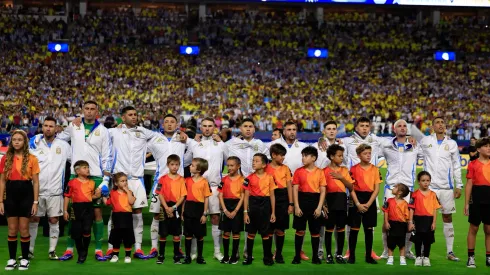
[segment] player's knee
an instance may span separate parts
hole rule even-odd
[[[211,218],[211,223],[214,225],[219,225],[219,216],[217,215],[212,215]]]
[[[276,235],[281,237],[285,235],[285,232],[281,230],[276,229],[275,232]]]
[[[490,225],[484,225],[484,231],[485,235],[490,235]]]
[[[52,224],[54,224],[58,223],[59,220],[58,217],[50,217],[49,219],[49,223]]]
[[[476,235],[479,229],[479,226],[478,226],[471,224],[470,225],[469,230],[469,234]]]
[[[445,223],[452,223],[452,214],[444,214],[442,216],[444,224]]]
[[[154,220],[159,221],[160,219],[160,214],[154,214],[153,218]]]
[[[300,236],[300,237],[305,235],[305,231],[303,230],[297,230],[295,234],[295,235]]]
[[[140,208],[136,209],[133,209],[133,214],[141,214],[142,213],[142,209]]]
[[[31,216],[30,222],[33,223],[39,223],[40,221],[40,217],[34,216],[32,218]]]

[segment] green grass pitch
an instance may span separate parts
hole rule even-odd
[[[49,239],[42,236],[41,229],[36,243],[35,258],[31,262],[30,270],[24,273],[57,275],[62,274],[155,274],[212,274],[262,274],[318,274],[326,272],[350,274],[386,274],[390,273],[405,274],[413,274],[417,272],[436,274],[490,274],[490,268],[485,266],[485,252],[483,230],[481,229],[478,236],[476,251],[477,269],[470,270],[466,268],[466,236],[468,228],[467,218],[462,215],[463,199],[458,199],[457,204],[458,213],[453,216],[453,221],[455,229],[455,238],[454,249],[457,256],[461,258],[462,262],[450,262],[445,259],[446,249],[442,228],[442,220],[440,214],[437,218],[436,241],[432,248],[431,257],[432,267],[414,267],[414,260],[408,260],[408,266],[403,267],[398,264],[398,253],[395,253],[395,266],[386,266],[385,260],[380,260],[378,265],[369,265],[363,262],[364,240],[362,229],[359,235],[357,251],[357,263],[353,265],[313,265],[309,262],[303,262],[299,265],[290,264],[294,254],[294,229],[289,229],[286,234],[286,240],[283,254],[287,263],[283,265],[276,264],[271,267],[264,266],[261,260],[262,256],[262,247],[260,238],[256,238],[254,249],[255,262],[250,266],[234,265],[224,265],[213,259],[212,239],[210,235],[211,229],[209,225],[208,235],[205,239],[204,256],[207,261],[207,265],[198,265],[193,262],[191,265],[174,265],[171,260],[172,242],[169,242],[167,250],[167,261],[162,265],[156,265],[155,259],[145,261],[134,259],[131,264],[125,264],[121,259],[119,263],[96,262],[93,256],[94,243],[90,248],[89,258],[85,264],[77,265],[75,260],[64,262],[50,261],[47,256]],[[375,229],[374,249],[379,255],[382,251],[381,226]],[[8,257],[7,240],[0,247],[0,263],[6,263]],[[149,226],[146,226],[144,232],[144,252],[149,253],[150,242]],[[305,239],[305,252],[311,257],[310,239],[308,232]],[[66,244],[63,237],[59,242],[57,251],[60,257],[63,252]],[[0,229],[0,236],[7,236],[7,227],[3,225]],[[4,271],[2,266],[0,274],[12,274],[20,271]],[[150,215],[145,214],[145,224],[149,225]],[[378,224],[381,225],[383,215],[379,214]],[[19,245],[18,254],[21,250]]]

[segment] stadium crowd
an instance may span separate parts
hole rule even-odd
[[[148,128],[156,128],[165,113],[194,115],[196,121],[212,114],[220,125],[232,127],[245,116],[254,117],[259,130],[272,130],[291,118],[297,120],[300,131],[320,132],[324,121],[334,119],[340,122],[339,132],[350,132],[354,129],[353,118],[360,115],[371,117],[375,123],[374,133],[389,133],[394,120],[402,118],[417,124],[422,131],[428,132],[432,116],[443,115],[448,119],[448,130],[455,139],[466,139],[488,135],[490,119],[488,115],[489,69],[488,58],[481,53],[488,52],[488,33],[485,19],[443,18],[438,26],[419,25],[409,16],[326,13],[323,25],[308,21],[299,13],[216,12],[208,15],[208,21],[193,25],[176,11],[162,10],[143,10],[139,17],[129,12],[96,12],[72,23],[69,34],[65,23],[11,16],[0,17],[1,55],[5,65],[1,67],[0,97],[5,103],[1,111],[1,130],[5,131],[20,127],[30,127],[34,133],[43,117],[53,114],[63,126],[81,111],[80,105],[83,100],[94,99],[102,103],[103,117],[117,118],[121,105],[134,104],[140,112],[141,124]],[[45,42],[63,37],[72,39],[71,51],[68,56],[58,56],[47,53]],[[439,63],[432,60],[433,49],[450,48],[463,52],[456,62]],[[179,56],[175,47],[195,41],[204,46],[199,57]],[[306,47],[328,47],[330,56],[325,60],[313,60],[305,58]]]

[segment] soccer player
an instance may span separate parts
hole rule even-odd
[[[334,121],[328,121],[324,123],[323,138],[321,138],[319,142],[313,144],[312,146],[318,149],[318,158],[314,164],[321,169],[327,167],[330,162],[326,155],[326,150],[323,150],[323,147],[319,145],[323,143],[325,148],[327,148],[333,144],[338,144],[344,146],[341,139],[336,139],[337,133],[338,133],[337,128],[337,123]]]
[[[342,166],[344,155],[344,148],[339,145],[333,144],[327,150],[327,156],[331,161],[329,165],[323,170],[325,175],[326,183],[326,208],[324,211],[326,216],[325,227],[325,247],[327,256],[326,261],[327,264],[333,264],[334,262],[331,250],[332,236],[335,228],[337,231],[337,248],[335,261],[340,264],[344,264],[346,263],[342,255],[345,238],[345,230],[347,215],[347,189],[352,190],[354,181],[352,179],[347,168]]]
[[[255,126],[253,120],[249,118],[245,118],[242,122],[240,126],[240,134],[238,137],[234,137],[225,143],[227,147],[228,152],[228,156],[235,156],[240,158],[242,164],[241,166],[241,170],[244,176],[247,177],[253,173],[252,164],[253,160],[253,156],[257,153],[262,153],[268,156],[269,154],[269,150],[264,143],[260,140],[254,138],[255,130]]]
[[[165,257],[165,253],[166,239],[169,234],[173,236],[174,255],[173,258],[174,264],[181,264],[180,259],[180,236],[182,233],[182,227],[180,215],[182,214],[182,205],[187,194],[185,180],[178,172],[181,166],[181,158],[177,155],[173,154],[168,156],[167,161],[168,173],[159,179],[159,183],[156,192],[159,197],[159,201],[163,207],[163,219],[159,224],[160,246],[157,264],[163,264]]]
[[[38,159],[40,168],[39,181],[40,187],[38,211],[36,215],[31,218],[29,226],[29,231],[31,238],[29,253],[31,259],[33,256],[35,244],[38,231],[40,218],[47,214],[49,221],[49,259],[54,260],[59,259],[55,251],[59,236],[59,216],[63,216],[63,185],[66,163],[71,156],[71,149],[68,143],[60,139],[56,139],[56,120],[52,117],[48,116],[44,120],[42,127],[43,134],[30,139],[30,152]]]
[[[272,142],[269,142],[265,143],[266,148],[270,148],[271,145],[274,140],[281,139],[283,137],[282,134],[282,129],[278,128],[274,128],[272,132],[271,141]]]
[[[348,264],[354,264],[356,257],[355,250],[356,252],[357,239],[361,224],[363,225],[365,240],[365,245],[366,249],[365,258],[366,262],[372,264],[378,264],[372,257],[373,233],[373,229],[377,224],[377,209],[375,201],[379,191],[379,185],[382,181],[379,168],[370,163],[372,151],[372,147],[366,144],[361,144],[356,150],[361,162],[353,166],[350,170],[354,182],[353,189],[350,193],[353,204],[348,211],[347,223],[351,228],[350,234],[348,240],[350,252],[350,256],[348,260]]]
[[[243,263],[243,265],[250,265],[253,261],[253,250],[255,234],[259,233],[262,237],[263,251],[264,256],[263,261],[264,265],[270,266],[274,264],[271,251],[272,245],[272,240],[269,235],[270,231],[270,223],[276,222],[275,213],[275,200],[274,191],[277,187],[272,176],[266,173],[265,169],[267,165],[267,156],[258,152],[253,159],[253,165],[254,173],[247,177],[243,184],[243,189],[245,190],[244,203],[244,215],[245,229],[248,233],[247,240],[248,256]]]
[[[37,214],[38,206],[39,184],[39,174],[40,170],[37,158],[33,155],[29,153],[29,141],[26,133],[21,130],[16,130],[12,133],[6,154],[0,161],[0,215],[5,215],[8,223],[8,241],[9,259],[4,270],[14,270],[18,265],[16,260],[17,244],[17,236],[20,231],[22,259],[19,266],[19,270],[28,270],[29,266],[29,245],[30,240],[29,231],[29,218]]]
[[[83,106],[83,112],[84,116],[82,119],[78,118],[56,136],[67,142],[71,142],[71,161],[72,163],[70,179],[76,178],[73,163],[83,159],[89,163],[90,171],[90,178],[96,183],[96,188],[106,195],[109,191],[108,187],[110,176],[110,171],[112,163],[111,158],[109,131],[96,119],[99,113],[97,103],[93,101],[86,101]],[[95,239],[95,258],[99,261],[107,261],[102,252],[102,242],[104,227],[101,208],[103,203],[101,198],[94,202],[94,211],[95,221],[93,230]],[[67,239],[67,249],[64,254],[60,259],[63,261],[73,259],[73,250],[74,242],[69,236]],[[67,224],[70,231],[72,221]]]
[[[242,232],[244,227],[243,208],[244,193],[242,187],[244,181],[244,177],[241,173],[241,162],[238,157],[232,156],[227,159],[228,176],[224,177],[218,188],[220,204],[223,211],[220,221],[219,229],[223,232],[223,239],[224,257],[221,261],[222,264],[237,264],[238,260],[236,256],[238,252],[240,237],[240,232]],[[229,253],[229,248],[230,238],[231,234],[233,239],[231,259]]]
[[[220,208],[218,194],[218,187],[221,180],[221,175],[224,161],[227,157],[227,146],[221,140],[219,136],[215,133],[216,127],[213,118],[204,118],[201,123],[201,128],[202,136],[199,142],[194,140],[190,140],[187,152],[186,151],[184,165],[187,166],[192,158],[200,158],[205,159],[208,163],[208,168],[205,174],[203,175],[211,186],[212,194],[209,199],[209,213],[211,217],[212,229],[212,234],[214,245],[214,258],[220,261],[224,258],[220,250],[221,246],[220,242],[221,232],[219,229],[219,222]]]
[[[143,179],[144,173],[144,166],[146,155],[148,141],[161,134],[151,131],[143,127],[137,126],[137,122],[138,116],[136,110],[133,106],[126,106],[121,111],[121,117],[123,121],[121,127],[109,129],[112,147],[112,173],[124,172],[127,175],[129,188],[133,193],[136,199],[135,203],[132,205],[133,209],[133,228],[135,236],[135,249],[134,258],[147,259],[141,247],[143,236],[143,221],[142,208],[147,207],[148,203]],[[111,228],[112,220],[109,220],[108,229],[110,232]],[[109,243],[109,252],[113,248]]]
[[[203,239],[206,235],[206,225],[209,201],[209,197],[211,196],[211,189],[207,180],[203,175],[208,169],[208,163],[205,159],[199,158],[194,158],[191,164],[190,170],[192,177],[186,179],[185,182],[187,190],[187,195],[182,215],[184,223],[185,246],[186,254],[183,264],[190,264],[192,260],[190,255],[191,251],[192,239],[193,237],[197,239],[197,251],[198,253],[196,261],[197,264],[207,264],[203,257]]]
[[[308,146],[306,143],[301,142],[297,140],[297,126],[293,121],[289,121],[285,123],[282,137],[271,142],[271,146],[274,144],[281,144],[287,151],[283,164],[289,167],[293,175],[297,168],[303,167],[302,160],[301,150]],[[305,261],[310,259],[302,250],[301,255],[301,259]]]
[[[318,151],[315,147],[307,146],[302,151],[302,161],[304,166],[296,170],[292,181],[293,187],[293,193],[295,214],[293,226],[296,231],[295,238],[295,256],[291,264],[301,264],[301,249],[303,244],[305,231],[308,224],[311,236],[312,252],[312,264],[321,264],[321,260],[318,257],[318,251],[320,244],[320,236],[322,209],[325,198],[325,192],[326,181],[324,172],[314,165],[318,155]]]
[[[435,237],[434,235],[436,227],[437,209],[441,208],[436,195],[433,191],[429,190],[429,186],[431,181],[431,176],[427,171],[422,171],[416,176],[419,183],[419,189],[412,194],[409,206],[410,213],[409,226],[408,230],[413,232],[411,239],[415,245],[416,255],[415,266],[431,266],[429,257],[430,257],[431,246],[435,241]],[[422,251],[422,245],[423,247],[423,254]]]
[[[485,237],[486,257],[486,267],[490,266],[490,176],[490,138],[487,137],[477,140],[476,147],[479,154],[479,158],[471,162],[468,167],[466,188],[465,189],[465,206],[464,213],[468,218],[468,222],[470,223],[467,240],[468,254],[467,268],[476,268],[475,257],[476,236],[479,229],[480,224],[483,223]]]
[[[394,123],[394,133],[397,135],[393,138],[387,139],[380,139],[381,145],[381,149],[380,154],[386,158],[387,166],[387,171],[386,184],[384,188],[384,201],[394,197],[394,194],[390,191],[396,184],[401,183],[406,185],[412,192],[416,177],[415,173],[416,171],[417,159],[423,156],[421,147],[412,145],[407,137],[407,124],[405,120],[399,120]],[[406,253],[406,258],[415,259],[415,255],[410,251],[412,243],[410,241],[411,233],[406,233],[406,245],[404,250]],[[388,250],[387,241],[387,232],[383,232],[383,238],[384,250],[382,258],[386,258]],[[408,204],[410,198],[410,192],[409,192],[405,198]]]
[[[93,205],[92,201],[101,197],[101,189],[96,189],[94,181],[89,178],[90,170],[88,162],[81,160],[74,163],[75,172],[77,176],[77,178],[70,180],[66,186],[64,194],[64,218],[66,222],[71,218],[68,212],[68,208],[70,201],[72,202],[73,214],[72,219],[71,237],[75,242],[78,255],[78,264],[82,264],[86,261],[91,238],[91,228],[93,223],[94,217]]]
[[[131,263],[131,256],[132,246],[135,241],[132,222],[132,206],[136,200],[132,191],[129,190],[127,182],[127,177],[124,173],[120,172],[113,175],[113,182],[114,180],[113,188],[110,192],[109,198],[104,197],[103,200],[106,205],[110,205],[112,208],[112,213],[111,217],[113,222],[113,228],[109,237],[109,242],[114,246],[110,262],[113,263],[118,262],[119,258],[119,252],[121,243],[124,243],[125,253],[125,263]]]
[[[394,263],[393,253],[395,248],[399,246],[400,252],[400,265],[404,266],[407,265],[405,255],[406,236],[408,229],[409,213],[408,204],[405,198],[410,194],[409,188],[404,184],[398,183],[390,190],[394,196],[384,201],[383,211],[385,212],[384,219],[384,232],[388,232],[387,243],[388,249],[388,258],[387,265],[393,265]]]
[[[460,155],[457,143],[449,137],[445,135],[446,131],[446,125],[443,117],[436,117],[432,123],[434,132],[431,136],[426,136],[420,141],[420,145],[423,151],[424,163],[425,170],[433,177],[430,183],[430,189],[436,193],[438,199],[442,206],[441,210],[443,222],[443,230],[446,241],[447,255],[447,259],[454,261],[461,260],[453,253],[454,233],[454,227],[452,221],[452,214],[456,212],[456,208],[455,199],[461,198],[461,190],[463,186],[462,182],[461,173]]]
[[[275,200],[275,207],[276,221],[271,225],[274,232],[276,244],[275,263],[284,263],[284,259],[282,253],[285,237],[285,230],[289,228],[290,221],[289,220],[289,215],[293,213],[294,209],[294,205],[292,187],[292,178],[290,169],[285,165],[283,163],[287,150],[280,144],[273,144],[270,148],[272,159],[271,163],[267,165],[265,171],[274,178],[277,188],[274,192]]]
[[[162,127],[163,129],[163,135],[157,135],[150,140],[148,144],[148,149],[154,157],[157,164],[156,172],[154,176],[154,183],[151,192],[150,212],[154,214],[153,220],[150,228],[151,232],[151,243],[152,247],[148,257],[151,258],[155,257],[158,253],[157,247],[158,243],[158,236],[161,205],[158,194],[155,193],[159,183],[159,179],[169,172],[167,161],[168,156],[174,154],[178,156],[182,160],[178,170],[178,174],[183,177],[184,175],[184,169],[183,164],[184,154],[187,147],[187,142],[188,138],[186,134],[178,130],[178,118],[171,114],[164,115]]]

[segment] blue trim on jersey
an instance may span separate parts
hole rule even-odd
[[[92,128],[91,130],[90,128],[89,135],[100,125],[100,124],[98,120],[96,119]],[[84,124],[84,128],[85,126],[84,117],[83,119],[82,117],[82,123]]]
[[[109,137],[109,154],[111,154],[113,149],[113,143],[111,139]],[[112,173],[111,166],[112,164],[108,161],[106,164],[106,168],[105,166],[106,171],[111,171]]]
[[[442,144],[444,140],[437,140],[438,145],[441,145]]]
[[[115,149],[114,157],[111,169],[110,168],[111,173],[113,173],[115,166],[117,162],[117,159],[118,151],[119,150]]]
[[[415,176],[416,168],[414,163],[412,166],[412,186],[414,185],[415,181]]]
[[[156,171],[154,177],[153,184],[151,192],[151,194],[154,194],[154,192],[158,184],[159,180],[159,174],[160,166],[158,161],[157,160],[157,164]]]
[[[454,187],[452,183],[451,176],[451,168],[449,168],[448,171],[448,180],[450,189],[452,190]]]
[[[36,136],[32,136],[34,137],[30,138],[29,143],[29,148],[33,150],[37,148],[37,147],[35,143]],[[41,140],[43,137],[44,136],[41,136]]]
[[[103,173],[104,169],[103,171],[102,163],[101,156],[99,153],[99,167],[101,171],[102,175],[103,176],[104,176]]]

